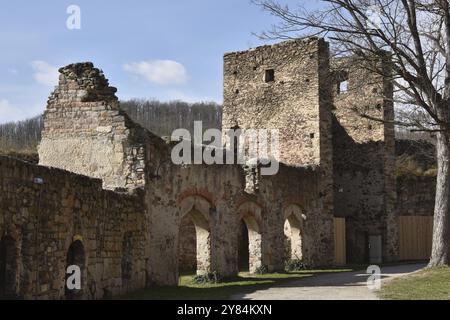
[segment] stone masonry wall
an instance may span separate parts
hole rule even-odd
[[[399,216],[432,216],[434,213],[435,191],[436,187],[436,177],[418,176],[413,176],[409,177],[402,177],[397,179],[397,202],[396,211]]]
[[[331,117],[325,113],[320,112],[327,98],[327,90],[321,87],[328,73],[328,44],[322,40],[310,39],[306,40],[293,40],[274,45],[263,46],[246,51],[224,54],[224,99],[222,129],[228,129],[238,127],[244,129],[280,129],[280,162],[290,165],[320,165],[322,160],[330,158],[331,150],[330,130],[321,130],[322,126],[331,128]],[[267,81],[266,76],[267,71],[272,69],[274,77],[273,81]],[[321,134],[328,135],[323,138]]]
[[[101,179],[105,188],[120,190],[131,190],[145,183],[146,189],[144,222],[140,227],[149,238],[142,241],[145,270],[150,276],[138,286],[144,286],[149,283],[177,284],[180,254],[179,242],[185,229],[181,227],[181,220],[189,214],[195,224],[196,237],[197,273],[216,270],[226,275],[235,275],[237,271],[237,236],[234,232],[241,220],[245,220],[252,235],[249,248],[252,253],[250,257],[252,269],[266,264],[271,270],[282,270],[284,263],[283,229],[285,218],[285,207],[296,206],[297,219],[302,219],[302,213],[309,217],[305,225],[302,257],[311,265],[330,264],[333,251],[331,215],[322,195],[321,172],[318,168],[282,168],[288,174],[259,178],[258,192],[247,195],[244,169],[239,166],[177,166],[172,164],[170,157],[171,146],[133,123],[121,111],[114,93],[116,89],[110,88],[102,73],[89,62],[62,67],[59,85],[50,98],[44,119],[45,123],[42,143],[39,148],[40,163]],[[113,244],[129,247],[132,242],[128,231],[122,240]],[[128,270],[130,254],[123,254],[120,263]],[[288,182],[293,177],[299,177],[293,182]],[[92,207],[88,203],[86,211]]]
[[[334,171],[334,202],[335,216],[346,217],[347,235],[347,248],[348,262],[365,262],[369,261],[368,240],[369,235],[382,235],[382,251],[384,261],[395,260],[398,250],[397,222],[395,208],[396,199],[395,172],[395,141],[393,124],[370,119],[364,116],[390,121],[394,119],[392,100],[393,93],[392,84],[387,78],[370,71],[357,57],[333,60],[332,66],[335,84],[333,91],[335,108],[334,113],[335,120],[333,125]],[[339,84],[343,81],[348,81],[346,91],[339,92]]]
[[[332,217],[324,212],[322,200],[319,195],[318,171],[311,168],[293,168],[282,166],[276,176],[261,177],[258,191],[253,194],[244,193],[245,182],[243,167],[232,165],[207,165],[173,166],[169,164],[162,167],[160,178],[147,185],[146,200],[149,204],[150,224],[151,279],[155,284],[178,284],[179,241],[182,236],[178,233],[183,230],[181,221],[186,214],[193,211],[198,212],[201,217],[194,216],[194,224],[201,229],[207,229],[209,236],[201,238],[197,237],[197,243],[208,241],[210,248],[204,252],[205,256],[199,258],[209,263],[206,271],[217,271],[226,276],[234,276],[238,271],[238,239],[241,219],[245,221],[249,230],[250,265],[255,267],[265,265],[272,271],[284,269],[284,226],[287,207],[297,207],[297,219],[302,219],[301,212],[306,216],[302,236],[304,261],[311,266],[329,265],[333,263]]]
[[[67,256],[70,245],[76,241],[81,241],[85,254],[85,263],[82,280],[83,286],[82,299],[97,299],[130,292],[144,287],[146,282],[145,246],[147,234],[142,192],[134,194],[121,194],[102,189],[102,181],[70,173],[63,170],[38,166],[0,156],[0,239],[7,237],[13,239],[15,246],[15,256],[17,267],[15,279],[16,295],[28,299],[65,299],[65,272],[67,265]],[[127,257],[127,271],[123,270],[123,256]]]
[[[39,146],[40,165],[55,167],[81,174],[102,179],[105,187],[110,189],[119,188],[141,187],[145,184],[144,175],[145,153],[144,149],[146,132],[138,125],[133,123],[124,112],[120,110],[115,88],[109,86],[108,81],[100,70],[94,67],[90,62],[69,65],[60,69],[59,84],[49,98],[47,108],[44,114],[44,129],[42,133],[42,140]]]
[[[179,260],[179,272],[189,272],[196,271],[197,267],[197,263],[196,244],[197,246],[196,237],[196,231],[195,226],[190,217],[184,217],[180,223],[179,234]]]
[[[320,216],[322,217],[327,234],[332,234],[333,200],[333,172],[332,121],[332,93],[328,43],[321,39],[312,38],[308,39],[287,41],[277,44],[258,47],[247,51],[224,54],[224,97],[222,130],[238,127],[244,129],[278,129],[280,140],[280,162],[292,167],[316,166],[318,195],[321,206]],[[327,243],[331,252],[334,250],[334,243]],[[273,81],[268,81],[269,72],[273,72]],[[289,183],[294,183],[291,179]]]

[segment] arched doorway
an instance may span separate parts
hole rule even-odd
[[[79,240],[73,242],[70,246],[68,250],[66,264],[66,272],[69,266],[77,266],[80,268],[81,284],[81,289],[69,289],[67,285],[67,280],[70,275],[66,273],[65,282],[65,296],[67,300],[78,300],[83,299],[83,291],[85,283],[84,275],[85,269],[85,252],[83,243]]]
[[[301,227],[301,223],[293,213],[285,220],[284,228],[285,258],[287,260],[302,260],[302,240]]]
[[[249,245],[248,230],[246,224],[242,219],[239,224],[238,245],[238,268],[239,272],[249,272]]]
[[[179,241],[178,245],[179,255],[178,254],[179,272],[182,273],[193,272],[197,274],[204,274],[210,272],[211,266],[211,247],[210,230],[208,221],[203,214],[193,208],[193,209],[182,218],[179,231]]]
[[[238,243],[238,267],[240,272],[246,272],[255,273],[262,264],[262,245],[260,229],[258,224],[256,220],[253,216],[249,215],[245,215],[239,222]]]
[[[16,241],[10,237],[6,236],[1,239],[0,244],[0,299],[13,299],[17,298],[18,288],[17,282],[18,274],[18,257],[16,245]]]

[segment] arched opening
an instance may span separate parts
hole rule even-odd
[[[239,272],[248,272],[249,270],[249,245],[248,230],[246,224],[242,219],[240,222],[238,240],[238,268]]]
[[[262,257],[261,236],[259,227],[254,217],[247,215],[239,222],[238,241],[238,267],[240,272],[246,272],[255,273],[262,264]]]
[[[65,282],[65,296],[67,300],[79,300],[83,298],[83,291],[85,279],[84,280],[85,262],[85,252],[83,244],[79,239],[70,245],[67,255],[66,266],[66,272],[69,266],[79,266],[81,273],[80,271],[81,280],[80,278],[81,285],[81,289],[69,289],[67,285],[68,276],[72,276],[66,273]]]
[[[179,234],[179,242],[178,246],[179,250],[179,272],[184,274],[189,273],[204,274],[210,272],[211,262],[210,237],[209,224],[206,218],[199,212],[193,209],[181,219]]]
[[[284,226],[285,252],[285,256],[286,260],[302,260],[302,243],[301,228],[301,224],[294,214],[291,214],[286,220]]]
[[[3,237],[0,242],[0,299],[13,299],[17,298],[18,288],[17,289],[18,267],[18,257],[16,245],[16,241],[10,237]]]

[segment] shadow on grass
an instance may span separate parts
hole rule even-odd
[[[256,275],[245,273],[240,273],[239,276],[225,279],[219,283],[197,284],[193,281],[194,275],[184,275],[180,276],[180,282],[179,286],[157,286],[146,289],[120,297],[118,299],[139,300],[225,300],[236,294],[244,294],[259,290],[267,289],[273,286],[282,284],[301,279],[309,278],[319,274],[335,273],[353,271],[353,269],[345,268],[333,268],[335,269],[313,270],[304,270],[295,272],[283,273],[273,273],[260,275]]]

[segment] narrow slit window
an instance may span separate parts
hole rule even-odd
[[[343,94],[348,92],[348,80],[342,80],[344,81],[340,81],[338,85],[338,94]]]
[[[268,69],[265,71],[265,75],[264,79],[266,83],[273,82],[275,81],[275,74],[274,69]]]
[[[347,93],[349,90],[349,75],[347,71],[342,70],[337,73],[337,75],[336,90],[338,95]]]

